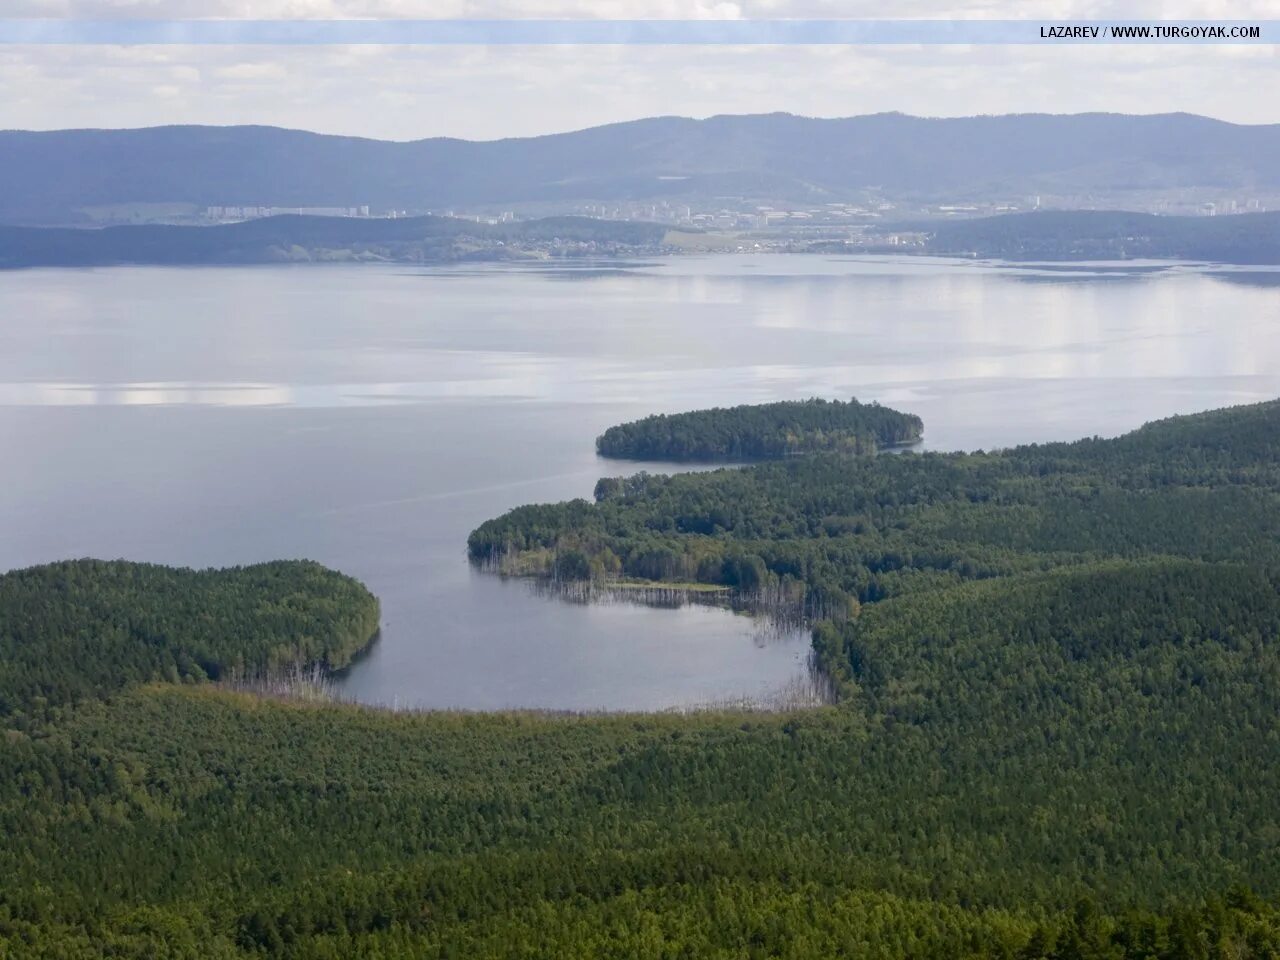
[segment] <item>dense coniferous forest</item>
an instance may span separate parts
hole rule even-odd
[[[812,399],[711,409],[672,415],[657,415],[609,428],[596,441],[597,451],[604,456],[631,459],[674,460],[773,459],[825,451],[855,454],[874,453],[881,447],[905,444],[919,440],[924,426],[918,417],[873,404]]]
[[[1116,686],[1096,671],[1054,726],[975,722],[976,698],[960,721],[934,732],[926,715],[868,713],[854,704],[796,715],[599,716],[399,714],[352,707],[306,705],[191,687],[154,685],[78,711],[42,736],[10,736],[0,755],[0,813],[8,840],[0,851],[0,940],[14,956],[751,957],[1271,957],[1280,947],[1275,815],[1274,717],[1234,730],[1244,710],[1213,720],[1214,697],[1167,731],[1148,725],[1174,715],[1137,690],[1114,698]],[[1004,689],[1009,701],[1037,692],[1014,677]],[[1145,701],[1157,715],[1125,712]]]
[[[378,630],[379,604],[359,582],[311,562],[283,561],[219,570],[191,570],[122,561],[77,560],[50,564],[0,575],[0,719],[102,696],[129,685],[155,680],[190,683],[232,675],[253,676],[296,664],[316,663],[330,669],[342,669]]]
[[[264,697],[193,682],[124,651],[149,642],[149,627],[121,636],[121,612],[139,603],[141,625],[201,620],[274,626],[173,635],[165,648],[198,651],[212,663],[262,662],[300,635],[346,637],[368,608],[362,592],[310,565],[248,568],[200,594],[164,592],[168,579],[222,575],[142,569],[158,586],[139,598],[127,566],[62,564],[0,578],[6,648],[46,650],[41,665],[69,691],[56,710],[0,719],[0,956],[37,957],[989,957],[1016,960],[1206,960],[1280,957],[1280,403],[1164,420],[1122,437],[964,455],[812,456],[696,475],[631,478],[602,486],[598,501],[521,508],[472,534],[473,557],[532,556],[562,577],[619,569],[634,575],[701,579],[804,604],[815,621],[814,654],[839,685],[838,705],[797,713],[712,712],[677,715],[418,714]],[[83,636],[113,636],[116,682],[85,663]],[[23,703],[32,692],[29,666],[1,676]]]
[[[906,453],[871,458],[824,455],[702,473],[621,478],[598,483],[595,500],[521,507],[481,525],[469,537],[470,555],[478,562],[563,576],[620,574],[658,580],[707,582],[844,607],[965,582],[1105,559],[1174,556],[1217,562],[1234,561],[1273,571],[1280,562],[1280,458],[1280,402],[1156,422],[1120,438],[1025,446],[1005,451],[964,454]]]

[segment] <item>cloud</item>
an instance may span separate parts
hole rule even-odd
[[[213,74],[216,79],[222,81],[240,81],[250,83],[261,81],[279,81],[287,78],[288,72],[283,65],[274,61],[254,60],[242,60],[237,62],[217,67]]]
[[[5,14],[14,17],[74,17],[90,19],[147,18],[432,18],[581,17],[618,19],[635,18],[885,18],[884,0],[6,0]],[[1275,16],[1274,0],[962,0],[897,0],[890,13],[897,18],[1088,19],[1262,19]]]
[[[544,133],[660,114],[709,115],[782,110],[814,116],[841,116],[891,110],[937,116],[985,113],[1109,111],[1146,113],[1181,110],[1252,123],[1280,121],[1270,90],[1280,89],[1280,60],[1275,46],[1044,46],[813,47],[218,47],[0,46],[0,126],[43,129],[73,126],[140,126],[164,123],[260,123],[397,139],[444,135],[483,139]],[[329,0],[5,0],[5,12],[15,16],[132,17],[596,16],[601,17],[857,17],[878,15],[884,5],[864,0]],[[1131,17],[1244,18],[1266,16],[1272,0],[1019,0],[1016,6],[1009,0],[903,0],[893,8],[896,17]]]

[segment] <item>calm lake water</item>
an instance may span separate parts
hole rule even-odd
[[[310,556],[363,579],[383,600],[383,638],[343,681],[346,694],[366,701],[429,706],[648,709],[770,693],[803,673],[808,640],[800,633],[769,637],[748,618],[713,608],[658,609],[629,604],[579,605],[535,595],[526,584],[474,573],[465,560],[465,536],[478,523],[520,503],[589,496],[598,476],[661,467],[598,460],[592,439],[608,425],[654,412],[819,395],[876,400],[923,416],[931,449],[968,449],[1123,432],[1152,418],[1280,396],[1280,287],[1275,273],[1219,272],[1182,265],[1032,269],[940,261],[761,256],[671,259],[619,268],[346,266],[0,271],[0,569],[83,555],[202,566]]]

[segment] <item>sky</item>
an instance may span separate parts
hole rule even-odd
[[[928,117],[1020,112],[1192,112],[1240,123],[1280,123],[1280,46],[1065,46],[1046,43],[1029,46],[628,47],[624,46],[0,46],[0,128],[133,127],[175,123],[264,124],[398,140],[444,135],[481,140],[543,134],[650,116],[785,111],[809,116],[836,117],[895,110]],[[0,17],[25,18],[590,18],[873,18],[885,15],[886,3],[867,0],[0,0]],[[895,18],[1251,20],[1280,18],[1280,0],[979,0],[899,0],[889,8]]]

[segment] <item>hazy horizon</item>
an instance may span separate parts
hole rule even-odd
[[[30,130],[135,128],[174,124],[277,126],[329,134],[407,141],[443,136],[476,141],[545,135],[677,113],[694,117],[783,111],[826,119],[899,111],[912,115],[948,117],[994,114],[1112,112],[1126,114],[1183,112],[1246,124],[1280,122],[1270,90],[1280,89],[1280,60],[1273,46],[1065,45],[1049,42],[1024,45],[609,46],[216,45],[0,44],[0,128]],[[866,0],[748,0],[682,3],[675,0],[263,0],[9,0],[7,16],[110,21],[129,18],[438,19],[596,18],[605,19],[883,18],[883,8]],[[928,19],[999,19],[1266,18],[1275,14],[1273,3],[1187,0],[1179,4],[1106,0],[995,0],[959,5],[943,0],[911,0],[893,9],[894,17]]]
[[[1254,122],[1240,122],[1206,114],[1174,110],[1131,112],[1111,110],[1073,111],[1013,111],[1001,113],[983,113],[924,115],[901,110],[879,110],[865,113],[825,116],[786,110],[726,112],[699,115],[670,113],[606,120],[586,126],[558,129],[507,137],[467,137],[444,134],[410,138],[374,137],[355,133],[333,132],[298,126],[268,123],[161,123],[130,126],[104,126],[2,127],[0,133],[46,133],[87,131],[133,131],[181,127],[224,129],[251,127],[285,130],[292,132],[394,143],[409,143],[436,139],[478,142],[530,139],[580,132],[601,127],[616,126],[662,120],[683,120],[698,122],[720,118],[734,118],[784,115],[807,120],[839,122],[878,116],[898,115],[908,119],[925,120],[962,120],[1035,116],[1046,117],[1115,116],[1136,117],[1187,116],[1233,126],[1260,127],[1280,125],[1280,119]]]

